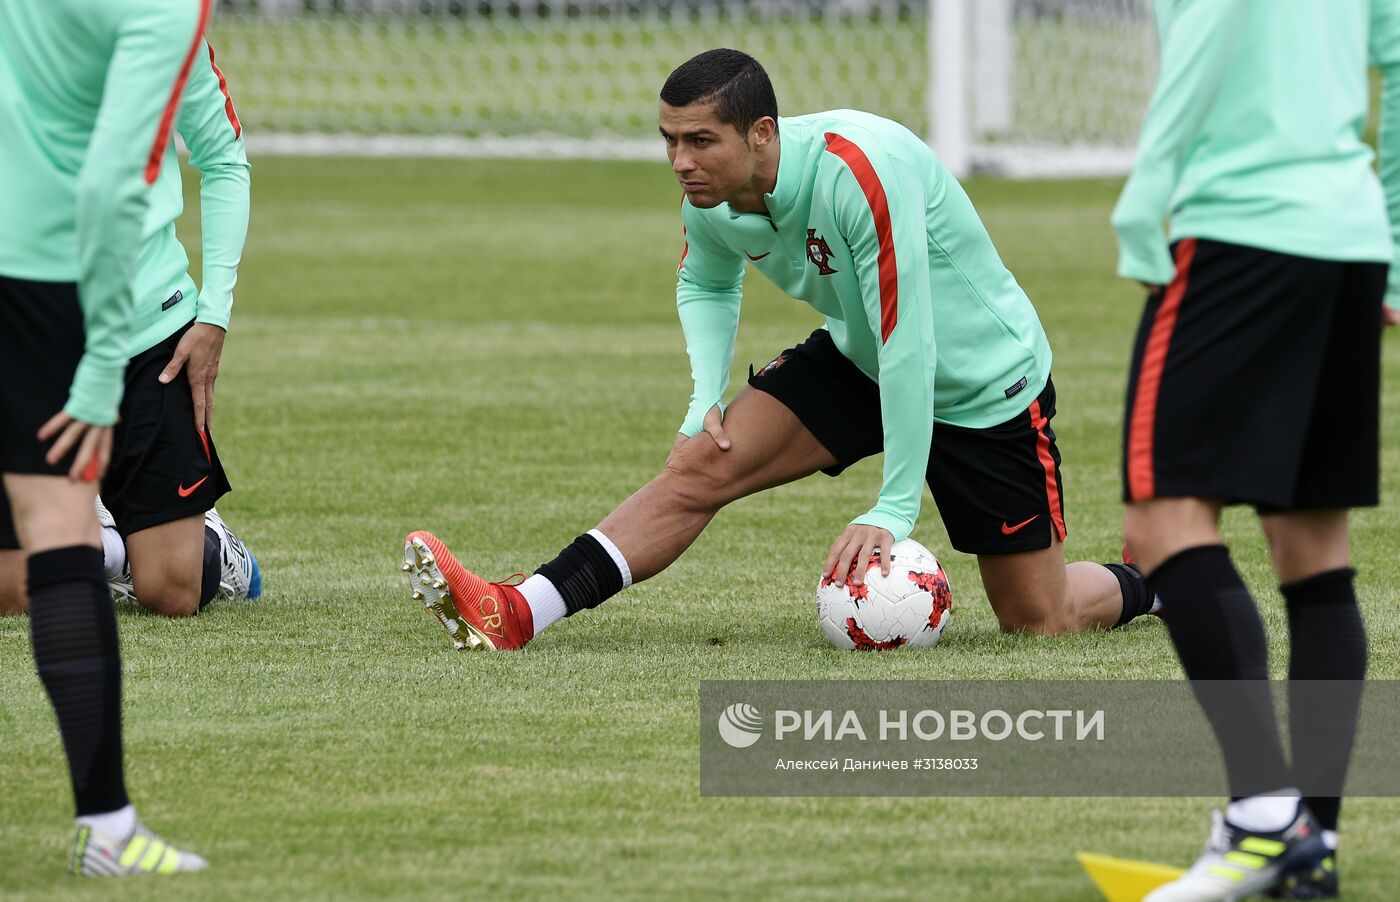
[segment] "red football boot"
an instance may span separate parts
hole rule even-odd
[[[440,621],[456,649],[483,648],[495,650],[520,649],[534,637],[532,613],[522,594],[512,585],[487,581],[463,567],[437,537],[425,531],[415,531],[406,538],[404,569],[414,601],[419,601]]]

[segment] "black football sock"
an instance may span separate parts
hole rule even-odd
[[[114,811],[129,804],[123,777],[121,719],[121,671],[114,606],[103,574],[103,554],[97,547],[75,546],[35,553],[27,561],[32,645],[38,674],[53,705],[68,760],[78,816]]]
[[[1319,786],[1338,792],[1344,780],[1354,740],[1368,658],[1366,633],[1353,586],[1354,570],[1346,567],[1280,586],[1287,604],[1290,638],[1290,725],[1294,763],[1308,805],[1326,830],[1337,830],[1341,800],[1337,795],[1309,795],[1309,788]],[[1291,681],[1338,681],[1325,684],[1296,684]]]
[[[1268,684],[1267,639],[1255,603],[1233,566],[1223,544],[1184,549],[1163,563],[1148,578],[1149,585],[1162,600],[1166,624],[1185,672],[1222,747],[1231,795],[1237,798],[1270,792],[1295,785],[1284,756]]]
[[[623,578],[617,564],[599,541],[591,535],[583,534],[551,561],[542,565],[536,572],[550,581],[556,588],[565,601],[568,617],[582,610],[595,607],[622,590]]]
[[[199,609],[201,610],[213,600],[219,588],[222,569],[222,542],[218,533],[213,527],[206,525],[205,529]]]
[[[1118,580],[1122,597],[1123,608],[1119,618],[1114,627],[1121,627],[1137,617],[1150,612],[1155,599],[1154,593],[1136,566],[1130,563],[1115,563],[1104,563],[1103,566],[1112,572]]]

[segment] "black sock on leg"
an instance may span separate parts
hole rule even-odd
[[[35,553],[27,559],[32,644],[38,673],[54,708],[69,765],[78,816],[108,812],[130,804],[124,787],[121,722],[121,669],[114,608],[103,574],[102,550],[86,546],[74,546]]]
[[[1122,612],[1114,627],[1121,627],[1137,617],[1150,613],[1156,596],[1136,566],[1130,563],[1113,563],[1104,563],[1104,567],[1112,572],[1118,580],[1123,602]]]
[[[207,524],[204,529],[204,544],[199,609],[201,610],[213,600],[219,588],[222,571],[222,542],[217,531]]]
[[[1221,745],[1232,796],[1241,797],[1269,792],[1295,785],[1292,773],[1285,761],[1268,683],[1267,639],[1255,603],[1231,562],[1223,544],[1185,549],[1158,566],[1148,579],[1149,586],[1162,600],[1166,624],[1184,670]]]
[[[615,561],[599,541],[592,535],[582,534],[553,560],[540,566],[536,572],[549,580],[556,588],[565,601],[568,617],[581,610],[596,607],[623,589],[623,577]]]
[[[1279,586],[1287,604],[1290,639],[1290,726],[1294,764],[1308,804],[1325,830],[1337,830],[1341,801],[1336,793],[1343,784],[1354,740],[1368,658],[1366,633],[1353,586],[1354,570],[1345,567]],[[1324,795],[1311,794],[1320,788],[1330,791]],[[1322,684],[1293,681],[1335,681]]]

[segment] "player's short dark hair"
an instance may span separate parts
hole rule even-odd
[[[772,85],[766,72],[756,59],[740,51],[722,48],[706,51],[690,59],[672,72],[661,89],[660,99],[670,106],[682,107],[697,103],[715,103],[717,116],[721,122],[732,125],[742,134],[764,116],[778,118],[778,106]]]

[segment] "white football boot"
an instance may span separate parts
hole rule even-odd
[[[221,541],[221,566],[220,585],[215,597],[233,600],[243,599],[252,600],[259,598],[262,592],[260,567],[255,557],[246,546],[227,526],[215,509],[211,508],[205,515],[206,526],[215,530]]]
[[[129,557],[124,563],[120,572],[117,576],[108,580],[109,590],[115,602],[130,601],[135,601],[133,580],[130,566]],[[99,496],[95,500],[95,507],[99,523],[102,527],[115,529],[115,520]]]
[[[1328,855],[1320,826],[1306,806],[1300,803],[1294,820],[1282,831],[1262,833],[1245,830],[1229,823],[1219,811],[1214,812],[1212,830],[1204,851],[1192,867],[1179,879],[1156,889],[1145,897],[1144,902],[1237,902],[1278,887],[1297,874],[1310,871]]]
[[[113,838],[86,825],[80,826],[74,840],[70,861],[70,872],[75,875],[96,876],[163,875],[181,872],[204,871],[208,866],[207,861],[197,854],[172,847],[138,821],[134,833],[124,840]]]

